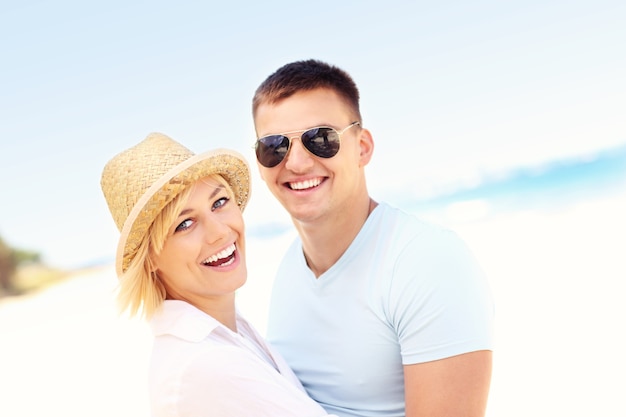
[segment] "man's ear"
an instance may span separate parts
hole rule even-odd
[[[367,165],[370,161],[372,157],[374,149],[374,141],[372,136],[369,130],[362,128],[359,134],[360,158],[360,165],[363,166]]]

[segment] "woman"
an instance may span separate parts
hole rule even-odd
[[[197,155],[165,135],[153,133],[140,143],[114,157],[104,168],[101,185],[111,213],[121,233],[116,256],[116,269],[119,279],[118,301],[122,310],[148,318],[155,338],[150,365],[150,403],[153,416],[320,416],[326,414],[320,406],[307,396],[301,384],[283,360],[235,309],[235,291],[247,281],[243,212],[249,197],[249,168],[241,155],[229,150],[220,149]]]

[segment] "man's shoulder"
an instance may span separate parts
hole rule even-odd
[[[433,237],[438,235],[447,236],[456,234],[453,231],[441,225],[420,217],[420,215],[392,205],[384,202],[379,205],[381,209],[380,223],[389,230],[389,234],[395,235],[416,236]]]

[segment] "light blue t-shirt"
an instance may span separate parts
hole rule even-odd
[[[344,254],[332,268],[316,279],[306,264],[299,237],[290,246],[279,268],[272,292],[267,335],[269,340],[285,358],[303,384],[308,393],[329,412],[342,416],[404,416],[404,392],[403,365],[430,361],[478,350],[493,350],[493,302],[487,280],[463,241],[454,233],[423,221],[383,203],[372,212],[358,235]]]

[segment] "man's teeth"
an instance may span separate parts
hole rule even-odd
[[[317,179],[313,179],[299,182],[295,182],[289,183],[291,189],[297,190],[301,190],[311,188],[318,186],[321,182],[321,178],[315,178]]]
[[[233,254],[235,250],[235,246],[236,245],[232,244],[230,246],[224,249],[218,253],[214,255],[211,256],[202,262],[205,264],[208,264],[213,263],[221,259],[227,258]]]

